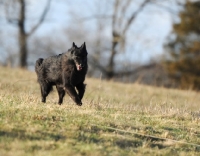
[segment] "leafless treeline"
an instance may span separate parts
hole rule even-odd
[[[16,38],[16,44],[10,45],[8,46],[17,46],[11,49],[14,51],[5,52],[8,48],[1,48],[2,47],[7,46],[0,43],[0,49],[0,53],[8,53],[1,61],[1,64],[5,64],[9,61],[12,66],[16,61],[20,68],[27,68],[27,66],[32,65],[37,57],[46,56],[60,53],[68,49],[73,41],[82,43],[83,40],[87,42],[89,53],[89,61],[90,67],[89,74],[92,76],[99,76],[100,72],[105,78],[110,79],[123,76],[128,76],[133,75],[134,71],[138,71],[137,67],[134,62],[124,59],[118,59],[118,55],[123,56],[126,50],[128,40],[127,35],[132,27],[134,27],[134,22],[142,17],[140,15],[148,6],[161,7],[169,11],[172,11],[165,5],[166,1],[161,2],[158,0],[115,0],[107,1],[107,0],[88,2],[84,3],[81,1],[78,8],[73,8],[71,12],[60,16],[70,16],[71,20],[65,25],[63,27],[59,36],[53,33],[43,35],[34,35],[34,34],[42,24],[46,22],[48,14],[54,6],[56,2],[53,0],[39,1],[36,3],[41,3],[42,12],[38,17],[37,22],[31,25],[27,23],[29,8],[33,1],[31,0],[0,0],[0,23],[4,20],[9,25],[14,27],[17,33],[3,38],[1,37],[1,33],[7,28],[2,26],[0,28],[0,40],[10,40],[10,38]],[[81,5],[87,5],[91,12],[89,16],[83,16],[79,13],[76,13],[76,9],[81,9]],[[71,1],[62,1],[63,5],[70,5]],[[84,23],[91,22],[93,25],[85,27]],[[94,29],[91,34],[90,29]],[[30,13],[34,15],[34,12]]]

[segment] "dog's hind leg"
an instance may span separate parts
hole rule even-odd
[[[43,102],[45,103],[46,102],[46,98],[50,92],[51,90],[52,92],[52,88],[53,89],[51,84],[43,83],[39,86],[41,86],[41,89],[42,101]]]
[[[56,87],[58,92],[59,98],[58,104],[60,104],[61,105],[63,101],[63,97],[65,96],[65,92],[63,88],[64,87],[59,87],[57,84]]]

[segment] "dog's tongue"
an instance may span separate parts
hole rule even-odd
[[[77,69],[78,71],[82,70],[82,67],[79,65],[77,65]]]

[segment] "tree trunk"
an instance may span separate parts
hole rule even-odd
[[[112,39],[113,37],[112,41],[112,45],[111,54],[109,59],[109,63],[107,67],[107,74],[106,72],[107,79],[111,79],[113,78],[115,74],[114,71],[115,73],[114,69],[115,65],[114,61],[116,54],[116,47],[119,42],[118,43],[117,36],[118,38],[117,32],[116,34],[113,30]]]
[[[107,79],[111,79],[113,78],[115,73],[113,72],[115,72],[114,69],[115,65],[114,61],[116,54],[116,47],[119,42],[118,39],[119,34],[117,33],[115,29],[117,18],[117,13],[119,8],[120,2],[120,0],[115,0],[114,5],[114,10],[112,18],[112,42],[111,53],[108,64],[106,72],[106,75]]]
[[[17,26],[18,32],[18,38],[19,56],[19,67],[22,68],[27,68],[28,48],[28,44],[27,46],[28,40],[28,39],[40,26],[44,21],[45,19],[45,17],[50,7],[51,0],[47,0],[46,6],[43,11],[37,24],[31,28],[30,32],[27,32],[26,29],[25,25],[26,21],[26,0],[6,0],[8,3],[5,10],[6,12],[6,17],[8,22]],[[19,12],[17,20],[16,18],[9,17],[9,9],[8,7],[13,5],[14,6],[15,4],[19,5]],[[18,10],[17,11],[18,13]]]
[[[108,64],[106,72],[106,75],[107,79],[111,79],[117,74],[115,70],[115,58],[117,54],[117,50],[119,49],[116,49],[117,45],[123,44],[125,36],[128,30],[135,19],[140,12],[142,11],[146,4],[147,4],[151,1],[149,0],[144,0],[142,4],[140,5],[136,11],[132,13],[131,17],[126,20],[125,25],[122,29],[122,26],[121,29],[119,26],[122,22],[123,24],[122,20],[125,16],[125,12],[130,5],[131,1],[132,0],[125,1],[127,2],[123,5],[122,1],[118,0],[115,0],[114,5],[114,10],[112,18],[112,46],[111,53]],[[119,13],[119,12],[121,12],[120,16]],[[119,31],[119,27],[120,29]]]
[[[25,0],[20,0],[20,8],[18,28],[19,28],[18,36],[19,40],[19,55],[20,57],[19,64],[21,68],[27,68],[27,53],[28,55],[27,48],[27,35],[25,29],[25,10],[26,12],[25,7],[26,7],[25,3]]]
[[[21,30],[20,28],[19,35],[19,51],[20,55],[19,53],[20,59],[20,67],[23,68],[27,68],[27,52],[28,54],[27,49],[27,39],[26,34],[24,34]]]

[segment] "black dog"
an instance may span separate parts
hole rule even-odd
[[[82,105],[81,98],[82,100],[85,90],[85,86],[84,82],[87,71],[88,66],[87,63],[87,52],[85,42],[84,42],[81,47],[78,48],[73,42],[73,44],[71,49],[70,49],[65,53],[50,57],[45,59],[41,58],[39,58],[36,62],[35,69],[38,79],[38,81],[40,85],[42,98],[42,102],[46,103],[46,98],[55,85],[57,89],[59,97],[59,99],[58,103],[62,105],[63,99],[64,95],[65,97],[65,92],[67,92],[69,96],[73,99],[76,104],[80,106]]]

